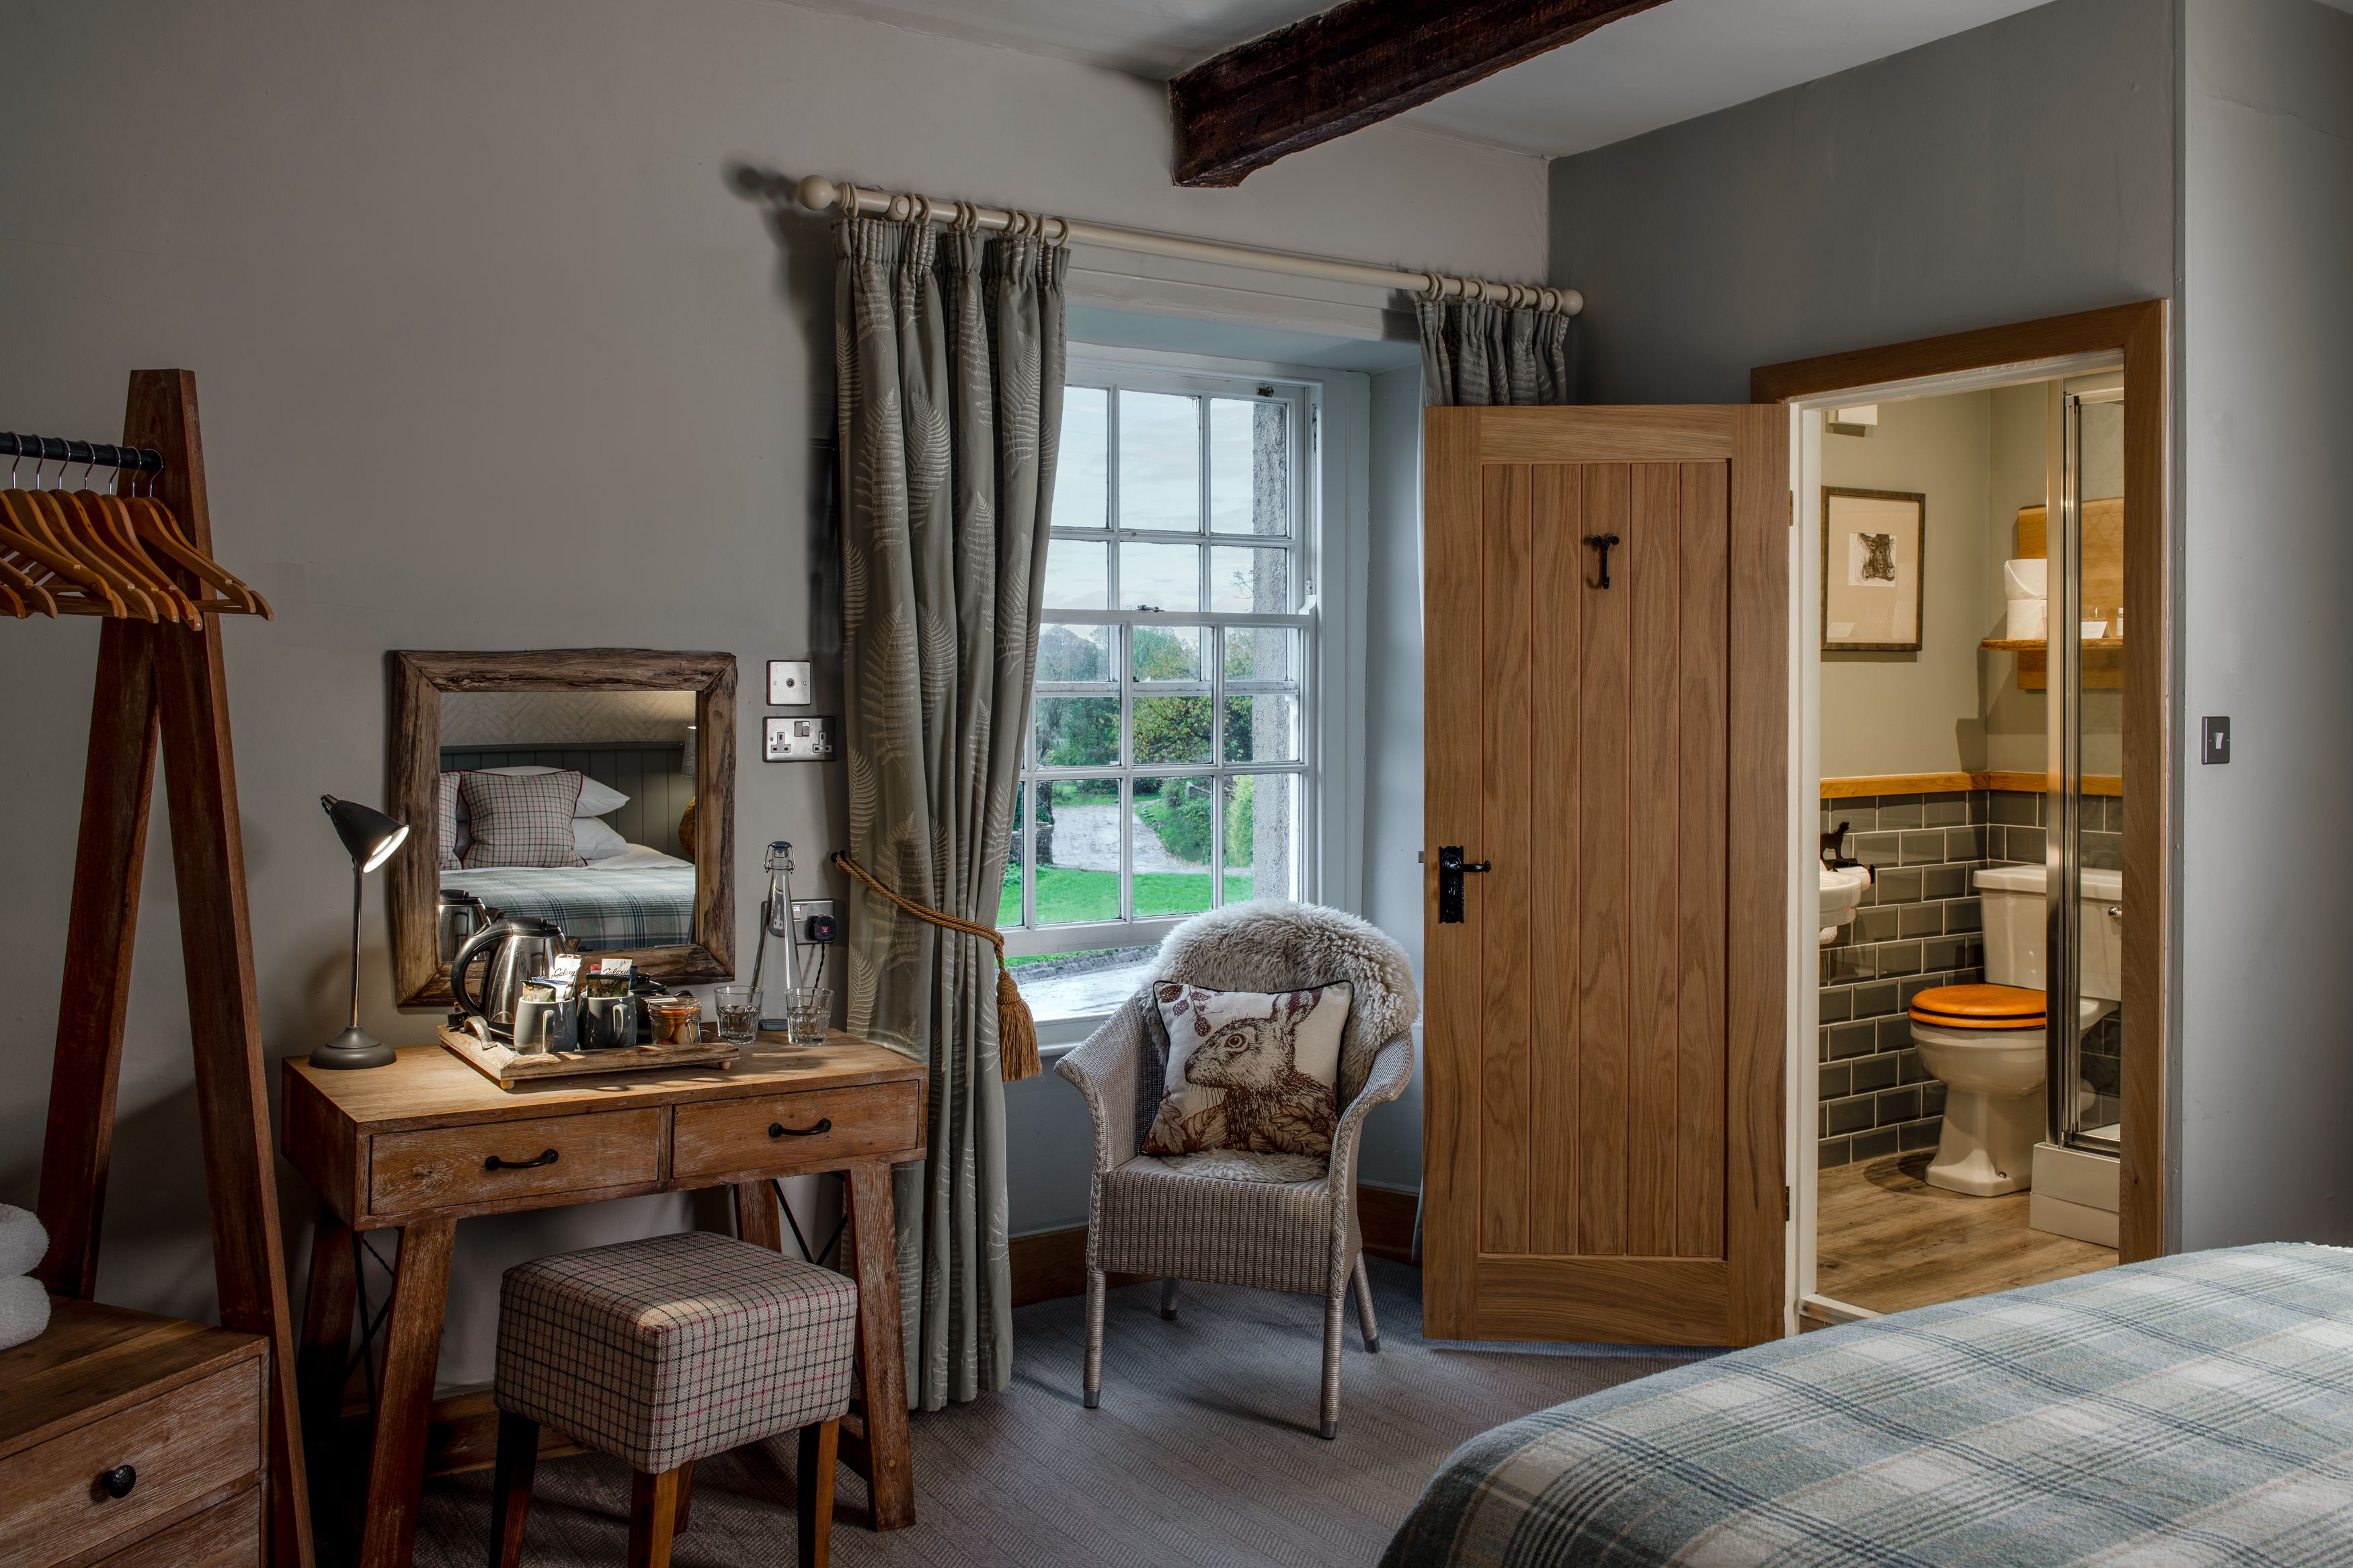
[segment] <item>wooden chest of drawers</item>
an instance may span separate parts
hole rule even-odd
[[[48,1330],[36,1340],[0,1352],[0,1568],[228,1568],[265,1562],[261,1485],[268,1463],[264,1394],[269,1372],[263,1338],[92,1303],[58,1299]]]

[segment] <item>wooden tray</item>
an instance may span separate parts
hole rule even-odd
[[[705,1020],[702,1038],[691,1045],[644,1045],[611,1049],[519,1055],[504,1043],[484,1039],[471,1029],[442,1025],[438,1040],[446,1049],[507,1089],[520,1083],[563,1077],[730,1062],[742,1047],[716,1037],[714,1025]]]

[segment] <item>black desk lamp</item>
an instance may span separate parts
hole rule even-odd
[[[383,865],[407,837],[409,826],[369,807],[322,795],[320,801],[353,860],[354,878],[351,965],[351,1021],[348,1028],[313,1051],[308,1059],[312,1068],[334,1069],[363,1068],[390,1065],[395,1059],[394,1050],[364,1031],[359,1024],[358,975],[362,894],[364,874]]]

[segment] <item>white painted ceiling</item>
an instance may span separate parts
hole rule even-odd
[[[1667,4],[1606,26],[1579,42],[1511,68],[1401,117],[1426,130],[1548,157],[1582,152],[1829,75],[2029,9],[2044,0],[1667,0]],[[1239,42],[1329,7],[1330,0],[799,0],[819,9],[1036,54],[1069,58],[1161,80]]]

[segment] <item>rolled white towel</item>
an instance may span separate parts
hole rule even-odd
[[[45,1229],[34,1213],[6,1205],[0,1205],[0,1278],[31,1273],[45,1255],[49,1242]]]
[[[50,1300],[42,1281],[26,1275],[0,1280],[0,1351],[35,1339],[47,1328],[50,1315]]]

